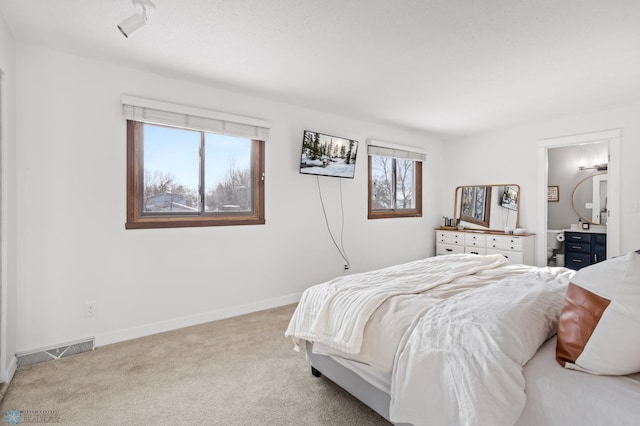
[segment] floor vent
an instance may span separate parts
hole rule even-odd
[[[41,363],[55,360],[69,356],[94,350],[94,339],[89,339],[89,340],[77,342],[54,348],[39,350],[34,352],[21,354],[17,354],[17,368],[21,368]]]

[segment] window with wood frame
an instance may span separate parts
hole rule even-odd
[[[417,153],[372,145],[368,145],[368,219],[402,217],[422,217],[422,161],[425,155]]]
[[[231,126],[223,120],[200,117],[207,114],[198,109],[199,115],[193,115],[195,109],[189,108],[189,114],[183,114],[173,111],[169,112],[147,107],[128,106],[123,98],[127,123],[127,219],[125,227],[129,229],[189,227],[264,224],[264,139],[248,136],[257,133],[251,124],[247,128],[229,132],[224,129]],[[223,131],[210,131],[211,127],[221,127]],[[156,107],[156,101],[149,101]]]

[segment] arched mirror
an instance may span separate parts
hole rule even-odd
[[[513,230],[519,226],[520,187],[515,184],[503,184],[499,185],[460,186],[456,188],[454,211],[454,218],[460,221],[464,228],[497,231],[503,231],[507,228]]]
[[[578,183],[573,191],[572,198],[572,206],[575,212],[581,219],[584,222],[603,225],[607,224],[608,211],[607,200],[607,188],[608,176],[606,172],[604,173],[598,173],[587,177]]]

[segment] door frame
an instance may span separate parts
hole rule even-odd
[[[7,273],[6,250],[6,234],[7,226],[5,222],[6,216],[6,185],[5,166],[4,162],[6,157],[6,106],[5,102],[6,94],[4,70],[0,69],[0,383],[5,382],[9,383],[9,372],[7,372],[7,337],[8,333],[7,324]]]
[[[546,250],[547,244],[548,214],[547,197],[548,175],[548,150],[552,148],[597,143],[608,143],[608,206],[609,213],[607,229],[607,259],[620,255],[620,152],[621,132],[619,128],[595,132],[543,139],[538,140],[538,222],[537,229],[539,229],[537,255],[537,265],[546,267],[547,261],[547,254]]]

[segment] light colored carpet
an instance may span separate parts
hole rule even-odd
[[[390,425],[384,419],[327,379],[313,377],[303,354],[292,351],[292,342],[283,335],[295,305],[283,307],[205,324],[102,347],[90,352],[18,370],[0,406],[2,421],[8,410],[50,410],[58,413],[62,425],[378,425]]]

